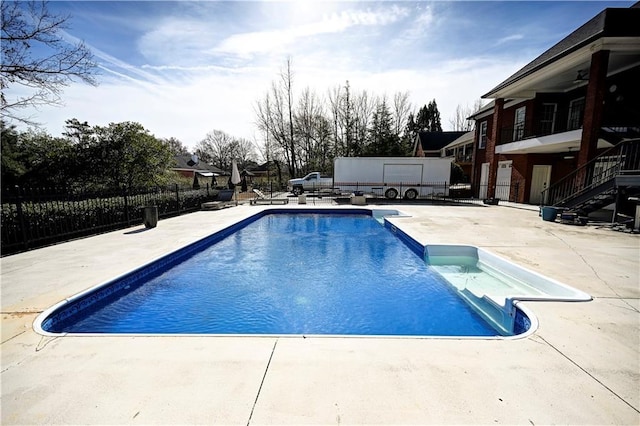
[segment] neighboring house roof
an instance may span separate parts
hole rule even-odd
[[[255,173],[265,173],[268,171],[273,171],[276,167],[275,161],[269,161],[251,168],[250,171],[254,172]]]
[[[201,161],[197,164],[189,165],[189,162],[193,156],[189,155],[179,155],[175,157],[175,165],[172,170],[185,170],[190,171],[192,170],[200,174],[210,173],[214,173],[218,175],[229,175],[231,174],[214,166]]]
[[[589,21],[573,32],[495,87],[482,97],[491,98],[500,90],[545,67],[559,60],[599,39],[607,37],[640,37],[640,1],[629,8],[609,8],[604,10]]]
[[[265,172],[269,169],[270,169],[271,162],[266,162],[253,168],[252,169],[253,172]]]
[[[475,131],[470,131],[465,133],[456,139],[454,141],[443,147],[443,149],[451,149],[456,147],[465,145],[474,141],[474,137]]]
[[[414,147],[414,154],[417,148],[417,142],[419,141],[424,152],[439,152],[444,147],[467,132],[460,131],[445,131],[443,132],[419,132],[416,137],[416,143]]]

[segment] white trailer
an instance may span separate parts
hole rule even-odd
[[[341,192],[354,192],[358,191],[394,199],[400,196],[406,199],[415,199],[419,197],[448,196],[451,171],[451,165],[453,158],[425,157],[340,157],[335,159],[334,168],[334,188]]]

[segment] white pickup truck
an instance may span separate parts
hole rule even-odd
[[[290,179],[288,184],[288,188],[294,195],[299,195],[307,191],[312,192],[326,190],[330,190],[333,186],[333,178],[322,176],[320,172],[312,172],[302,178]]]

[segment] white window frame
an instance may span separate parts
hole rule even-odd
[[[523,106],[516,109],[514,115],[513,141],[518,141],[524,139],[524,134],[526,119],[526,106]]]
[[[486,147],[488,121],[484,121],[480,123],[480,124],[478,136],[478,148],[481,149],[485,149]]]
[[[547,134],[553,134],[555,130],[555,124],[557,112],[557,103],[542,103],[543,108],[543,112],[545,107],[549,106],[553,107],[553,114],[550,120],[551,124],[550,133]],[[550,121],[546,119],[544,118],[547,118],[543,116],[540,121],[540,123],[546,123]]]
[[[585,104],[585,96],[571,100],[569,104],[569,108],[567,120],[567,130],[575,130],[582,127],[582,125],[578,126],[577,122],[582,122],[584,114]],[[577,120],[576,125],[572,127],[572,122],[574,122],[573,113],[581,111],[582,115],[574,118]],[[580,102],[582,102],[582,106],[581,106],[580,110],[576,109],[576,105]]]

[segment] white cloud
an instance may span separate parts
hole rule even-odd
[[[414,39],[422,36],[431,30],[436,21],[433,10],[430,8],[426,8],[428,9],[422,12],[414,18],[410,25],[406,28],[405,32],[404,37]]]
[[[277,78],[278,72],[276,68],[253,67],[222,72],[192,72],[191,77],[178,81],[148,82],[144,85],[132,85],[124,80],[107,82],[95,88],[80,84],[74,84],[66,89],[63,96],[66,106],[59,108],[49,107],[43,108],[38,118],[53,135],[61,134],[66,119],[75,118],[93,125],[106,125],[111,122],[137,121],[157,137],[175,137],[191,148],[212,130],[220,129],[236,137],[261,140],[261,136],[255,126],[254,106]],[[346,72],[338,69],[293,64],[295,93],[300,93],[307,85],[323,98],[328,90],[349,80],[352,90],[366,90],[372,95],[392,95],[396,92],[409,92],[411,101],[416,109],[436,98],[444,129],[448,128],[450,119],[458,105],[470,105],[504,78],[519,69],[523,64],[484,58],[445,61],[433,67],[420,69],[396,69],[380,72],[364,70]]]
[[[94,88],[80,84],[73,84],[64,91],[65,106],[57,108],[51,107],[43,108],[39,117],[42,124],[54,134],[61,134],[66,119],[77,118],[82,121],[88,121],[90,125],[106,125],[111,122],[136,121],[140,123],[157,137],[175,137],[191,148],[211,130],[219,129],[238,137],[253,138],[254,134],[252,105],[260,94],[267,89],[271,76],[264,71],[252,69],[235,74],[197,74],[191,79],[174,84],[169,82],[161,83],[149,83],[152,87],[133,86],[127,81],[112,80]]]
[[[188,13],[168,15],[163,2],[152,2],[158,13],[141,22],[140,28],[129,26],[120,34],[114,24],[93,50],[105,71],[100,86],[96,88],[77,83],[65,88],[62,98],[66,107],[42,107],[35,116],[54,135],[61,134],[65,119],[76,118],[94,125],[106,125],[110,122],[137,121],[158,137],[176,137],[191,148],[211,130],[218,129],[237,137],[261,139],[254,123],[254,106],[279,76],[287,56],[291,54],[295,93],[300,93],[307,85],[323,98],[333,88],[348,81],[354,90],[366,90],[373,96],[408,91],[415,110],[436,98],[445,130],[458,105],[468,106],[535,56],[520,50],[509,52],[510,43],[522,39],[521,30],[496,36],[489,30],[479,38],[475,17],[466,16],[455,3],[387,2],[300,2],[290,11],[291,2],[207,2],[187,3]],[[506,46],[493,52],[480,39],[498,40]],[[117,40],[130,40],[130,44],[111,44],[112,32],[117,33]],[[487,57],[475,56],[484,51]]]
[[[506,36],[499,39],[495,44],[497,47],[497,45],[501,45],[509,42],[524,39],[524,35],[522,34],[511,34],[513,35]]]
[[[237,34],[230,36],[217,45],[211,52],[218,53],[235,54],[241,56],[248,56],[255,53],[266,53],[281,52],[301,39],[328,34],[341,33],[353,27],[364,26],[386,26],[408,16],[410,10],[394,5],[393,7],[374,10],[352,10],[333,13],[323,16],[321,20],[305,24],[291,26],[287,28]]]
[[[215,25],[204,21],[198,21],[194,19],[172,19],[166,19],[151,30],[145,33],[138,39],[137,44],[138,49],[145,59],[152,62],[163,63],[169,62],[173,63],[178,61],[185,65],[198,64],[204,60],[204,52],[213,46],[219,37],[215,30]]]

